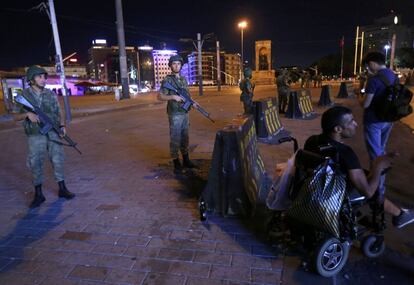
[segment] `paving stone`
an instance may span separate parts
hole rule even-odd
[[[18,259],[13,261],[4,267],[3,267],[2,271],[13,271],[27,273],[32,273],[39,267],[39,263],[35,261],[29,260],[30,261],[24,260],[20,260]]]
[[[62,263],[50,262],[41,262],[43,263],[38,263],[38,264],[37,268],[33,272],[34,274],[47,276],[56,277],[56,279],[65,277],[73,270],[74,266],[74,265]]]
[[[189,279],[188,277],[186,284],[184,285],[227,285],[229,281],[225,280],[218,280],[203,278],[198,278],[190,277]]]
[[[245,266],[253,268],[259,268],[268,269],[281,270],[283,267],[283,261],[281,257],[277,258],[269,257],[262,257],[250,255],[246,255],[234,254],[233,253],[231,265],[236,267]]]
[[[37,285],[41,283],[46,277],[42,276],[24,273],[18,272],[6,272],[0,274],[0,284],[9,285]]]
[[[137,259],[135,264],[134,264],[132,269],[134,270],[148,272],[154,272],[167,273],[169,270],[172,263],[172,261],[148,258],[139,258],[141,259]]]
[[[97,266],[100,266],[112,268],[116,268],[131,269],[133,264],[135,263],[135,258],[128,257],[122,256],[105,255],[100,257],[97,263]]]
[[[185,276],[179,276],[167,274],[152,273],[152,272],[148,274],[147,275],[142,284],[143,285],[183,285],[185,280]]]
[[[108,275],[106,279],[105,278],[105,282],[123,283],[134,284],[141,284],[147,274],[144,272],[135,271],[122,269],[113,269]]]
[[[110,270],[110,269],[104,267],[90,266],[81,265],[77,265],[72,271],[69,275],[69,277],[73,278],[86,279],[92,280],[103,281],[107,276]]]
[[[79,281],[77,280],[73,280],[64,278],[48,277],[40,284],[43,285],[78,285],[79,283]]]
[[[190,250],[180,250],[164,248],[161,248],[157,257],[163,259],[177,260],[188,261],[192,261],[194,257],[195,253],[194,251]]]
[[[125,256],[136,257],[136,258],[143,257],[154,257],[158,256],[160,249],[160,248],[151,247],[135,246],[129,246],[127,250],[125,251],[123,255]]]
[[[74,240],[79,241],[83,241],[90,240],[92,233],[84,232],[80,232],[68,231],[59,238],[61,239]]]
[[[169,272],[169,273],[181,275],[192,276],[204,277],[208,277],[210,266],[209,264],[205,264],[188,262],[173,262],[170,267]]]
[[[96,206],[96,210],[103,211],[111,211],[116,210],[120,208],[120,205],[114,204],[102,204],[97,207]]]
[[[261,283],[276,284],[280,284],[281,280],[281,271],[276,271],[256,269],[252,269],[252,281],[255,282]]]
[[[117,255],[121,256],[127,250],[128,246],[126,245],[122,245],[118,244],[114,245],[110,244],[97,244],[99,245],[95,245],[95,246],[92,250],[93,253],[100,253],[110,255]]]
[[[196,262],[215,264],[230,265],[231,258],[231,254],[217,253],[205,252],[201,251],[197,251],[194,260]]]
[[[234,281],[249,282],[250,280],[250,268],[248,267],[236,267],[224,266],[212,265],[210,276],[210,278],[215,279],[224,279]]]

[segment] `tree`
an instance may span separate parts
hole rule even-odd
[[[341,66],[341,53],[340,52],[328,55],[321,58],[311,66],[318,65],[318,71],[323,73],[325,75],[335,75],[340,76]],[[345,77],[353,75],[353,68],[354,58],[353,49],[349,48],[344,50],[344,65],[343,76]]]

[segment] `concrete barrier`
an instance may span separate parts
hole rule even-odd
[[[330,95],[331,86],[329,85],[323,85],[322,88],[320,98],[318,104],[318,106],[331,106],[334,104],[331,100]]]
[[[318,115],[314,111],[311,99],[310,90],[305,89],[301,89],[296,91],[291,91],[289,95],[288,109],[285,115],[287,118],[296,119],[313,119]]]
[[[255,126],[252,116],[237,119],[230,125],[217,132],[214,147],[211,167],[208,177],[208,183],[201,196],[201,200],[205,202],[207,209],[225,216],[232,215],[251,216],[257,204],[263,204],[271,185],[271,180],[266,173],[263,162],[257,147],[257,139]]]
[[[255,111],[254,117],[256,126],[257,135],[259,142],[271,144],[279,144],[279,138],[285,137],[289,135],[289,133],[282,125],[278,111],[277,99],[273,97],[254,101]]]
[[[341,82],[340,88],[338,93],[337,98],[351,98],[355,97],[355,91],[354,84],[351,82]]]

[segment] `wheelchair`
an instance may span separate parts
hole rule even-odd
[[[287,229],[291,239],[295,239],[297,243],[302,245],[308,255],[310,267],[320,275],[326,277],[332,277],[341,271],[346,264],[351,246],[356,242],[360,244],[360,247],[364,255],[370,258],[375,258],[381,255],[385,249],[384,233],[385,227],[385,222],[383,201],[383,197],[379,197],[378,193],[369,199],[362,196],[354,189],[347,189],[344,200],[341,207],[339,217],[339,227],[340,233],[338,238],[331,234],[313,226],[311,226],[298,219],[292,218],[285,212],[275,212],[268,226],[268,232],[283,229]],[[295,161],[295,173],[289,191],[289,198],[293,201],[300,190],[303,183],[313,170],[325,160],[335,156],[335,150],[330,146],[321,146],[321,152],[323,155],[310,152],[303,150],[297,150],[297,140],[291,137],[280,142],[293,141],[296,154]]]

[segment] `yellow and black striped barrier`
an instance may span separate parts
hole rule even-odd
[[[255,117],[256,129],[259,142],[262,142],[272,144],[277,144],[280,138],[288,136],[289,134],[282,125],[278,111],[278,104],[277,99],[274,97],[254,101],[255,111]]]
[[[313,105],[312,104],[310,90],[306,89],[300,89],[295,91],[291,91],[289,95],[289,99],[287,112],[285,114],[286,118],[299,119],[313,119],[318,115],[314,111]]]
[[[231,125],[230,125],[217,132],[214,147],[212,161],[208,178],[208,183],[202,194],[200,201],[204,202],[207,209],[216,213],[224,215],[234,215],[251,216],[257,204],[264,204],[265,199],[270,188],[271,180],[265,172],[265,167],[257,146],[257,138],[255,125],[252,116],[235,119]]]

